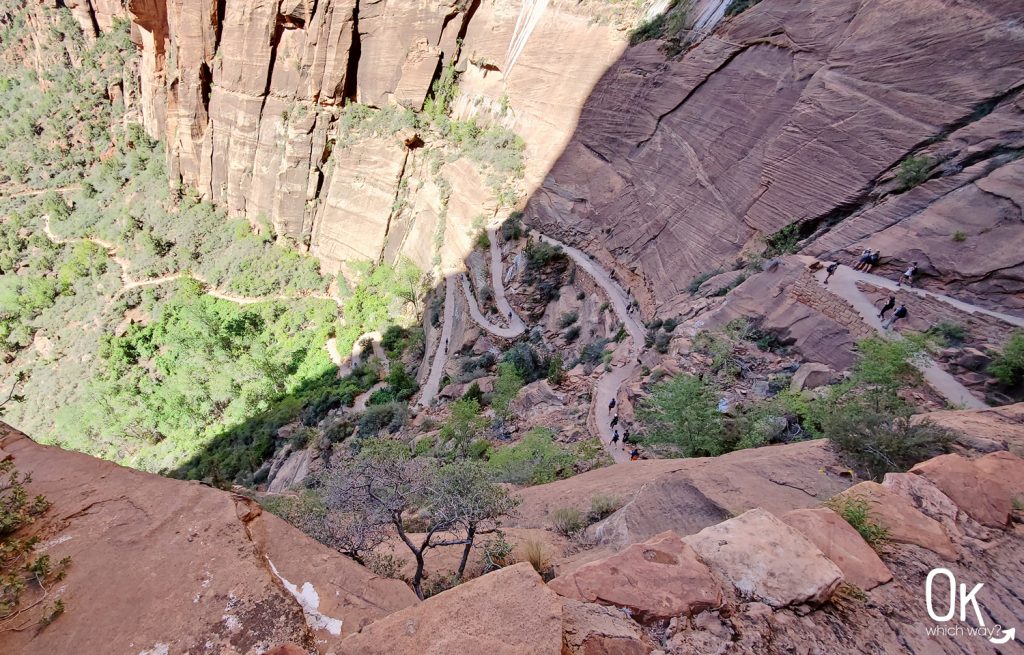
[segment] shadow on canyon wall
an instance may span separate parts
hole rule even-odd
[[[644,318],[675,314],[688,299],[692,279],[711,272],[746,269],[767,239],[795,223],[806,253],[835,256],[874,246],[884,251],[893,274],[911,260],[920,261],[925,283],[973,297],[987,295],[1024,309],[1024,263],[1009,230],[1019,229],[1020,208],[1005,196],[1022,192],[1024,142],[1019,71],[1024,62],[1024,39],[1001,23],[998,14],[1013,3],[990,0],[964,10],[963,16],[911,11],[899,0],[864,5],[853,0],[780,2],[766,0],[721,24],[716,32],[683,53],[667,59],[664,41],[649,41],[630,48],[608,68],[583,105],[572,137],[523,207],[526,225],[588,252],[636,295]],[[229,430],[173,474],[219,478],[216,462],[230,461],[253,474],[274,451],[276,430],[304,414],[307,425],[339,406],[332,369],[265,412]],[[912,186],[901,178],[901,162],[924,157],[930,166]],[[984,24],[984,47],[963,38],[966,20]],[[431,366],[436,328],[430,328],[422,367]],[[949,239],[954,229],[968,231],[969,249]],[[957,218],[975,204],[981,207],[969,226]],[[428,293],[428,301],[445,295],[446,279]]]

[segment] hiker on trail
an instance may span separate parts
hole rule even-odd
[[[610,426],[613,428],[618,424],[619,418],[618,414],[617,414],[611,419]]]
[[[871,249],[865,249],[861,254],[857,261],[853,266],[854,270],[861,270],[863,266],[865,266],[871,255]]]
[[[508,320],[511,321],[512,321],[513,313],[512,311],[509,311],[508,316]]]
[[[449,339],[445,338],[444,352],[446,352],[448,351],[449,343]]]
[[[895,310],[892,316],[884,323],[882,327],[887,330],[893,326],[898,320],[905,318],[908,314],[906,307],[901,303]]]
[[[826,275],[824,279],[823,284],[827,285],[830,277],[834,274],[840,264],[834,262],[834,263],[830,264],[826,269]]]
[[[635,461],[639,460],[639,453],[638,449],[634,448],[631,453],[630,455],[630,459],[631,461]]]
[[[629,436],[629,430],[625,429],[623,433],[622,438],[623,447],[625,448],[625,444],[628,442]]]
[[[874,267],[878,265],[880,258],[880,250],[875,250],[870,256],[864,268],[863,267],[864,272],[870,272]]]
[[[620,437],[618,431],[616,430],[613,434],[612,443],[615,444],[619,441]]]
[[[887,301],[878,314],[878,319],[884,319],[887,312],[891,310],[895,306],[896,300],[895,295],[890,294]]]
[[[615,407],[616,403],[616,399],[612,398],[609,402],[608,407],[609,409],[613,409]]]
[[[916,261],[911,263],[911,265],[903,274],[899,281],[897,286],[901,287],[904,282],[909,286],[912,286],[913,279],[917,271],[918,265]]]

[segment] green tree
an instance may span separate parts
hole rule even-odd
[[[510,410],[510,404],[523,386],[523,380],[514,364],[510,362],[500,362],[498,366],[498,374],[495,384],[491,402],[496,414],[502,418],[507,418]]]
[[[487,419],[480,415],[480,407],[478,401],[472,398],[464,398],[451,403],[451,416],[440,429],[440,438],[443,443],[450,443],[455,453],[460,456],[465,456],[470,443],[474,441],[487,426]]]
[[[1004,384],[1011,386],[1019,385],[1024,379],[1024,332],[1016,331],[1012,335],[1002,352],[995,356],[988,368],[989,372]]]
[[[713,390],[694,375],[681,374],[669,381],[656,385],[651,394],[641,405],[639,414],[647,428],[646,442],[668,444],[677,448],[682,455],[687,457],[706,456],[716,456],[730,450],[730,445],[726,440],[721,416],[716,407],[716,397]]]

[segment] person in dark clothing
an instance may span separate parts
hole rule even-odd
[[[898,320],[905,318],[909,314],[904,304],[900,304],[894,311],[892,316],[884,323],[882,327],[887,330],[893,326]]]
[[[826,269],[826,275],[824,279],[823,284],[827,285],[830,277],[834,274],[840,264],[834,262],[834,263],[830,264]]]
[[[631,453],[630,456],[630,460],[633,461],[637,461],[639,458],[639,450],[634,448]]]
[[[861,270],[867,263],[870,257],[871,253],[870,249],[865,249],[860,256],[857,261],[853,266],[853,270]]]
[[[618,443],[618,442],[620,438],[618,431],[616,430],[613,434],[612,443],[614,444]]]
[[[608,407],[609,409],[613,409],[615,407],[616,403],[616,399],[612,398],[609,402]]]
[[[890,294],[887,301],[880,311],[878,315],[878,319],[884,319],[886,313],[894,308],[896,301],[895,295]]]
[[[618,424],[619,418],[617,414],[611,419],[610,426],[613,428]]]
[[[878,265],[880,258],[880,251],[875,250],[870,256],[863,270],[866,272],[870,272],[874,267]]]

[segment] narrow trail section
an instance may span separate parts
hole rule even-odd
[[[41,195],[51,191],[58,193],[65,193],[80,190],[82,185],[74,184],[51,189],[30,189],[18,191],[10,193],[0,193],[0,196],[12,199],[14,198],[36,196]]]
[[[624,325],[630,341],[628,349],[621,345],[616,351],[611,363],[612,369],[601,376],[595,387],[591,411],[594,427],[606,449],[616,463],[629,461],[627,449],[611,441],[615,430],[611,425],[612,418],[618,412],[609,406],[625,382],[636,373],[640,366],[639,358],[645,343],[645,330],[638,315],[628,310],[631,303],[628,293],[596,262],[588,255],[582,251],[534,231],[535,236],[541,241],[560,248],[604,290],[612,307]],[[617,429],[625,429],[620,424]]]
[[[523,333],[526,328],[525,324],[517,318],[510,327],[503,327],[492,323],[485,317],[479,308],[472,291],[470,282],[466,273],[460,274],[462,288],[465,296],[470,314],[474,321],[481,327],[487,331],[497,336],[511,339]]]
[[[432,404],[439,390],[440,381],[443,375],[444,369],[448,359],[448,344],[452,331],[454,319],[454,309],[456,292],[455,274],[446,275],[443,327],[437,344],[434,350],[430,371],[417,404],[424,407]]]
[[[879,286],[895,290],[897,284],[879,276],[859,272],[841,265],[833,275],[827,288],[851,303],[864,321],[879,333],[897,339],[904,338],[896,331],[883,329],[882,322],[878,317],[878,308],[857,288],[857,281],[863,280]],[[950,374],[937,365],[932,359],[927,358],[916,365],[931,386],[951,403],[969,409],[984,409],[989,406],[976,397]],[[926,294],[965,311],[981,311],[981,309],[939,294],[911,289],[909,291],[919,291],[918,295]],[[822,283],[825,275],[824,270],[815,273],[815,279]],[[998,315],[998,313],[983,311],[988,314]]]
[[[525,330],[525,325],[508,301],[505,293],[503,260],[497,231],[493,226],[487,229],[490,244],[492,288],[495,295],[496,304],[503,317],[508,317],[509,327]]]

